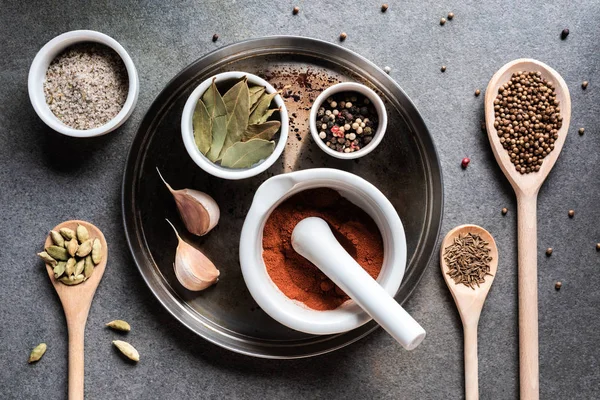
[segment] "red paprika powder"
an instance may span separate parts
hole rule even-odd
[[[384,250],[381,234],[376,224],[368,214],[333,190],[328,188],[319,188],[304,191],[292,196],[277,207],[268,218],[263,233],[263,257],[269,276],[279,289],[289,298],[304,303],[307,307],[317,310],[333,310],[350,298],[330,280],[314,265],[296,252],[291,245],[291,234],[297,223],[308,217],[320,217],[328,223],[337,239],[350,255],[376,280],[382,267]]]

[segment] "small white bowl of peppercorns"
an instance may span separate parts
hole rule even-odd
[[[345,82],[331,86],[319,95],[312,106],[309,119],[311,135],[319,147],[328,154],[339,159],[355,159],[366,155],[375,149],[383,138],[387,127],[387,113],[382,99],[371,89],[362,84],[351,82]]]

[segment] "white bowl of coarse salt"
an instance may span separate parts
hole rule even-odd
[[[61,34],[50,41],[38,52],[31,65],[28,78],[28,91],[31,102],[38,116],[52,129],[67,136],[84,138],[103,135],[114,130],[124,123],[131,114],[137,102],[139,91],[139,81],[137,72],[132,60],[124,48],[114,39],[102,33],[89,30],[78,30]]]

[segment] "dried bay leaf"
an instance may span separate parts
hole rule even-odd
[[[226,125],[227,121],[227,110],[221,94],[219,92],[214,78],[212,84],[202,96],[202,101],[206,107],[209,118],[212,123],[212,138],[210,148],[206,156],[213,162],[217,160],[221,152],[227,133],[227,129]]]
[[[212,140],[212,123],[206,107],[203,101],[199,100],[197,103],[193,116],[193,127],[194,137],[196,145],[202,154],[206,155],[210,148]]]
[[[259,124],[253,124],[248,126],[244,135],[243,140],[246,141],[253,139],[258,139],[271,140],[276,133],[279,129],[281,125],[280,121],[269,121]]]
[[[228,168],[247,168],[266,158],[273,153],[275,146],[275,142],[262,139],[252,139],[246,142],[239,142],[234,144],[225,151],[221,161],[221,165]]]
[[[276,108],[278,109],[270,109],[266,111],[266,113],[259,117],[258,121],[255,123],[259,124],[262,124],[266,122],[268,118],[270,118],[274,112],[276,112],[280,111],[280,108]]]
[[[265,93],[265,87],[259,86],[252,86],[254,87],[249,87],[250,101],[250,110],[252,110],[258,101],[261,96]]]
[[[222,157],[229,147],[240,141],[248,125],[250,104],[250,96],[246,77],[243,80],[235,84],[231,89],[227,91],[223,97],[227,112],[227,135],[221,153]]]
[[[273,99],[278,93],[277,92],[273,93],[264,93],[260,98],[252,111],[248,120],[248,124],[257,124],[264,116],[269,110],[270,105]],[[266,121],[267,118],[264,118],[263,122]]]

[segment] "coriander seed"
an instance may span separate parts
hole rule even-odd
[[[440,25],[444,25],[446,23],[446,19],[445,18],[441,18],[440,21]]]
[[[502,215],[506,215],[508,213],[508,209],[505,207],[506,208],[502,208]]]
[[[546,253],[546,254],[548,257],[552,255],[553,251],[553,249],[551,248],[547,248]]]
[[[555,288],[557,291],[561,289],[562,285],[562,282],[558,281],[555,284]]]
[[[448,16],[448,20],[452,20],[454,18],[454,14],[453,12],[449,12],[447,18]]]
[[[586,130],[582,127],[583,128],[579,128],[578,133],[579,131],[579,135],[583,135],[585,131]]]
[[[388,7],[389,7],[387,3],[384,3],[383,5],[382,3],[381,10],[384,14],[387,11]]]
[[[561,39],[564,40],[566,39],[569,34],[569,29],[565,28],[561,33]]]
[[[299,7],[295,6],[293,9],[293,15],[297,15],[299,12],[300,11]]]
[[[443,65],[441,67],[441,72],[445,72],[446,71],[446,67],[447,66]]]
[[[575,214],[575,211],[573,210],[569,210],[568,215],[570,218],[573,218]]]
[[[218,40],[219,36],[216,32],[212,37],[212,41],[215,42]]]
[[[600,251],[600,243],[597,243],[596,246],[596,251]]]
[[[482,92],[478,89],[476,89],[475,94],[476,97],[478,97],[481,93]]]
[[[340,41],[345,41],[347,37],[347,34],[344,32],[342,32],[339,37]]]
[[[582,89],[585,90],[587,87],[589,83],[588,81],[583,81],[581,87],[582,85]]]

